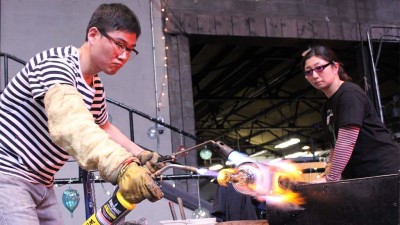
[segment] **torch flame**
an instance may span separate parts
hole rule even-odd
[[[270,166],[277,168],[276,172],[274,173],[273,180],[273,184],[274,194],[279,196],[273,200],[276,203],[291,203],[296,205],[300,205],[305,203],[304,198],[298,193],[291,191],[289,186],[300,180],[300,175],[299,171],[295,166],[295,165],[287,161],[276,161],[278,162],[269,163]]]
[[[226,186],[230,182],[236,185],[235,189],[244,194],[252,195],[261,201],[266,201],[275,204],[281,204],[288,203],[296,205],[304,204],[305,200],[300,194],[293,192],[290,188],[295,182],[300,180],[300,175],[299,171],[292,163],[285,161],[280,161],[276,162],[260,163],[255,166],[250,168],[257,168],[258,170],[254,172],[254,180],[250,179],[248,180],[241,176],[244,172],[237,168],[231,169],[224,169],[220,171],[217,177],[217,180],[220,185]],[[238,185],[240,185],[242,191],[237,189]],[[256,177],[261,176],[263,177]]]
[[[224,169],[219,172],[217,177],[217,181],[220,185],[225,186],[227,186],[228,183],[231,182],[231,175],[237,173],[237,170],[232,168],[227,168],[229,169]]]

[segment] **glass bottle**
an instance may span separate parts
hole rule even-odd
[[[238,192],[252,196],[264,196],[281,194],[287,191],[296,181],[299,174],[297,169],[290,163],[283,161],[277,162],[260,163],[252,162],[245,162],[232,169],[224,169],[219,172],[217,179],[218,183],[225,186],[229,181],[233,186]]]
[[[246,162],[239,165],[235,168],[229,169],[224,169],[220,171],[218,175],[217,180],[220,185],[226,186],[228,182],[232,183],[232,184],[236,191],[248,195],[253,196],[268,195],[272,189],[271,183],[272,175],[272,171],[270,167],[263,164],[250,162]]]

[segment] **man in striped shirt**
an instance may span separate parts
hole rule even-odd
[[[367,96],[359,86],[351,82],[332,50],[324,46],[311,46],[303,55],[301,65],[305,72],[305,76],[307,80],[311,85],[325,94],[328,98],[322,110],[324,123],[327,136],[334,147],[330,154],[329,164],[325,176],[315,182],[337,181],[341,179],[347,179],[367,177],[389,174],[397,174],[400,169],[400,148],[399,144],[393,141],[389,131],[379,119],[372,104]]]
[[[138,53],[135,49],[137,39],[141,32],[140,25],[135,15],[129,8],[122,4],[101,4],[93,14],[87,28],[85,41],[79,49],[72,46],[53,48],[35,55],[19,73],[8,83],[0,99],[0,224],[58,225],[63,224],[53,187],[54,176],[72,155],[81,167],[87,170],[98,170],[103,179],[118,185],[123,197],[131,203],[138,203],[145,199],[156,201],[162,198],[163,194],[150,176],[150,172],[157,168],[159,155],[141,148],[124,135],[121,131],[109,122],[105,99],[104,87],[98,75],[99,71],[113,76],[130,58]]]

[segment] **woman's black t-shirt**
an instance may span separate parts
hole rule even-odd
[[[351,125],[356,125],[360,127],[360,131],[351,157],[342,174],[343,179],[367,177],[388,174],[394,174],[399,172],[400,168],[400,145],[392,140],[390,132],[379,119],[372,104],[367,96],[359,86],[350,82],[344,82],[335,94],[327,100],[323,107],[322,115],[324,120],[324,125],[327,136],[333,147],[337,138],[339,128]]]

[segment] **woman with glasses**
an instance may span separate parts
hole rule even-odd
[[[119,185],[119,190],[125,200],[131,203],[138,203],[145,199],[156,201],[163,197],[163,193],[151,177],[151,173],[164,165],[157,160],[161,157],[156,153],[143,149],[134,143],[109,121],[103,84],[97,73],[103,72],[108,75],[114,75],[131,58],[138,53],[135,49],[137,39],[141,33],[140,24],[135,15],[127,6],[117,3],[99,5],[93,14],[87,27],[85,41],[79,48],[72,46],[52,48],[35,55],[23,69],[10,81],[0,98],[0,224],[61,225],[63,222],[53,187],[54,177],[69,158],[73,157],[82,169],[98,171],[103,180]]]
[[[323,177],[314,182],[336,181],[343,179],[359,178],[389,174],[397,174],[400,169],[400,148],[399,144],[393,141],[389,131],[380,120],[375,111],[374,107],[362,89],[354,83],[350,82],[351,80],[344,70],[340,62],[333,51],[325,46],[311,46],[302,55],[301,66],[305,73],[306,80],[315,88],[323,92],[327,98],[322,110],[322,118],[326,133],[333,148],[330,153],[329,162]]]

